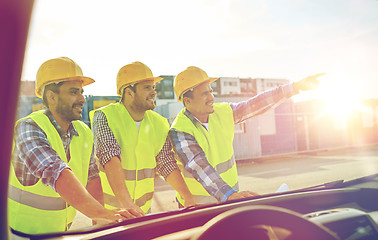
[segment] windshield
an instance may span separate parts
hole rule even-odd
[[[147,156],[155,142],[161,143],[154,151],[154,165],[132,169],[139,173],[151,168],[154,175],[147,184],[137,181],[132,189],[137,192],[137,184],[143,185],[140,195],[151,196],[151,202],[144,212],[148,214],[178,209],[186,204],[176,197],[176,191],[168,179],[170,168],[162,166],[165,158],[158,156],[167,138],[172,146],[177,167],[186,181],[186,174],[191,174],[189,182],[199,178],[200,182],[186,184],[194,196],[199,183],[206,186],[202,191],[213,199],[210,203],[226,201],[235,192],[261,195],[305,188],[337,180],[346,181],[378,173],[378,134],[378,71],[377,67],[378,37],[378,2],[373,0],[361,1],[229,1],[201,0],[183,1],[80,1],[68,0],[61,2],[38,0],[34,6],[24,63],[17,119],[21,119],[38,110],[46,109],[42,99],[35,95],[37,71],[46,60],[67,56],[81,67],[84,75],[96,81],[83,87],[85,102],[81,105],[62,105],[61,112],[67,107],[81,116],[81,121],[93,130],[90,112],[113,103],[121,102],[137,92],[155,88],[156,94],[143,93],[132,102],[135,109],[147,108],[161,115],[175,131],[162,130],[156,135],[145,135],[145,141],[131,161]],[[123,148],[123,141],[133,141],[132,134],[123,136],[131,128],[126,127],[113,135],[119,150],[113,150],[114,141],[94,137],[96,164],[102,182],[107,168],[104,155],[112,151],[120,151],[114,155],[121,160],[123,170],[130,170],[122,160],[128,158],[129,148]],[[162,78],[149,86],[139,84],[133,89],[128,88],[132,81],[120,86],[120,70],[123,66],[138,61],[152,70],[153,76]],[[202,84],[179,88],[176,76],[191,66],[195,66],[208,75],[204,82],[210,83],[201,89]],[[69,230],[92,226],[92,219],[78,211]],[[327,73],[316,78],[320,84],[308,90],[292,83],[320,73]],[[201,125],[200,129],[187,130],[187,124],[174,121],[180,114]],[[104,110],[111,130],[125,123],[120,119]],[[142,116],[130,114],[141,135],[145,129],[144,110]],[[106,192],[114,186],[103,185],[105,207],[111,206],[105,201],[115,196]],[[36,184],[42,175],[31,173],[31,185]],[[184,107],[183,101],[177,99],[179,91],[189,113],[181,112]],[[111,149],[97,150],[105,144]],[[184,96],[189,89],[193,96]],[[256,98],[254,103],[248,102],[252,97]],[[235,124],[226,128],[228,121]],[[209,140],[211,145],[202,145]],[[215,119],[219,111],[224,111]],[[119,119],[114,122],[108,118]],[[200,177],[209,173],[209,177]]]

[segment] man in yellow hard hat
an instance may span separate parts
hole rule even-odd
[[[103,197],[98,168],[96,164],[93,149],[93,134],[87,125],[80,121],[85,100],[83,96],[83,87],[94,82],[91,78],[83,76],[81,68],[73,60],[64,57],[49,60],[42,64],[37,73],[36,86],[36,95],[41,98],[48,109],[34,112],[16,123],[14,148],[10,174],[10,181],[8,197],[8,220],[14,234],[20,233],[37,234],[64,231],[68,230],[78,210],[93,220],[102,220],[106,222],[117,221],[130,217],[135,217],[136,212],[132,210],[109,210],[103,207]]]
[[[167,120],[152,110],[155,108],[155,83],[163,79],[159,77],[154,77],[150,69],[144,64],[140,62],[134,62],[121,68],[117,76],[117,94],[122,97],[120,102],[112,104],[91,112],[90,116],[93,128],[96,154],[104,171],[100,173],[105,195],[105,206],[110,208],[119,207],[132,208],[139,212],[141,216],[151,211],[151,203],[153,195],[155,170],[162,175],[165,179],[183,198],[183,205],[188,206],[195,204],[193,199],[181,175],[173,155],[171,145],[168,137],[169,125]]]
[[[316,86],[318,82],[316,78],[322,74],[315,75],[296,82],[278,87],[260,94],[246,101],[238,103],[214,103],[214,98],[210,84],[219,78],[209,78],[205,71],[197,67],[191,66],[177,75],[174,84],[174,89],[179,102],[183,102],[185,107],[178,115],[172,124],[169,134],[175,152],[182,168],[184,178],[197,203],[210,203],[255,196],[256,193],[249,191],[239,191],[237,172],[233,149],[234,125],[276,106],[295,94],[300,90],[309,90]],[[177,195],[178,201],[182,204],[182,199]]]

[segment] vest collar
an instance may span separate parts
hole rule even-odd
[[[66,136],[67,135],[68,137],[75,136],[79,136],[78,132],[77,131],[71,121],[70,125],[68,129],[68,133],[65,132],[59,125],[56,121],[51,112],[51,111],[48,110],[50,109],[46,109],[44,113],[49,119],[50,121],[56,129],[60,137]]]
[[[206,130],[208,130],[206,126],[192,114],[185,108],[184,115],[188,117],[191,120],[194,125],[196,125],[196,121],[197,122],[203,126]]]

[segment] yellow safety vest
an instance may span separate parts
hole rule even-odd
[[[187,133],[195,137],[197,142],[204,152],[209,163],[220,175],[223,180],[237,191],[239,191],[237,170],[235,161],[233,148],[234,128],[233,111],[228,103],[214,103],[214,113],[209,115],[209,132],[198,122],[194,123],[184,114],[185,108],[178,114],[171,127],[179,131]],[[200,183],[194,178],[192,174],[185,170],[181,161],[177,161],[182,173],[185,181],[190,191],[194,196],[197,203],[203,204],[210,203],[214,203],[218,202],[216,198],[210,195]],[[178,193],[177,198],[182,205],[185,205],[183,200]]]
[[[136,125],[126,108],[122,103],[115,103],[90,112],[90,118],[93,125],[94,111],[100,110],[106,115],[109,127],[112,131],[121,149],[121,162],[125,177],[126,186],[133,201],[138,206],[146,213],[150,211],[154,188],[154,181],[156,162],[155,158],[161,150],[166,140],[169,129],[168,120],[151,110],[146,111],[138,132]],[[119,204],[108,182],[105,172],[100,171],[102,186],[104,193],[105,207],[110,209],[119,207]]]
[[[10,182],[8,196],[8,221],[11,228],[18,231],[28,234],[37,234],[66,231],[72,223],[76,213],[76,209],[66,203],[61,196],[50,187],[43,185],[41,180],[31,186],[24,186],[17,180],[14,169],[11,163],[10,176]],[[71,157],[68,165],[85,188],[87,182],[90,158],[92,153],[93,145],[93,134],[87,125],[80,121],[72,121],[73,125],[80,136],[73,136],[69,148]],[[48,141],[53,149],[57,152],[60,158],[67,163],[67,158],[61,138],[56,129],[42,110],[33,113],[25,118],[30,118],[46,133]]]

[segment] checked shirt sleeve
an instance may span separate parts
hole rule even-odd
[[[230,105],[233,110],[234,114],[234,118],[235,124],[239,123],[245,120],[258,115],[262,114],[271,109],[279,105],[292,96],[296,94],[293,88],[293,84],[286,84],[261,93],[245,101],[237,103],[230,103]]]
[[[101,165],[104,166],[112,157],[117,156],[120,158],[121,153],[121,149],[113,133],[110,128],[105,114],[101,111],[96,111],[93,118],[93,127],[94,141],[95,153]]]
[[[156,168],[157,172],[166,179],[167,176],[173,171],[178,168],[176,161],[174,157],[174,154],[172,150],[172,146],[168,136],[167,137],[166,141],[156,158],[157,165]]]
[[[178,159],[182,161],[184,165],[186,170],[191,173],[196,180],[201,184],[210,195],[214,196],[217,200],[221,202],[226,201],[229,196],[236,191],[223,180],[213,167],[209,163],[204,152],[197,142],[193,136],[187,133],[182,132],[172,128],[169,132],[169,136],[176,154],[178,155]]]
[[[36,183],[40,178],[44,185],[52,187],[55,192],[55,184],[62,170],[70,167],[59,157],[57,152],[52,148],[48,141],[45,133],[37,125],[32,119],[26,119],[19,122],[15,130],[15,148],[13,154],[13,164],[17,178],[25,186],[30,186]]]

